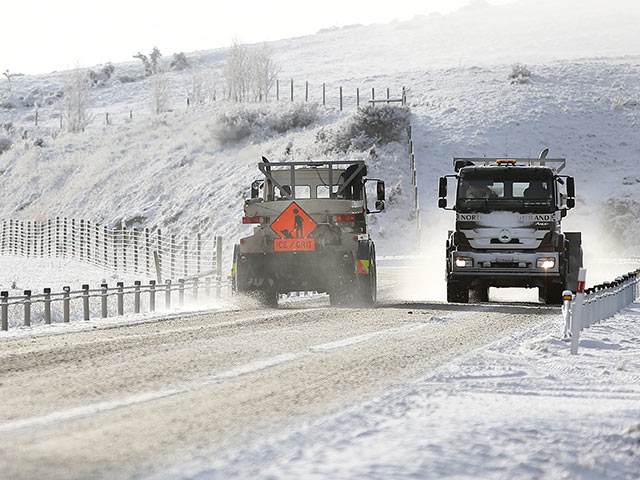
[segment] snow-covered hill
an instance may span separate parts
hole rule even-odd
[[[582,2],[579,10],[547,1],[492,7],[479,2],[452,15],[419,17],[407,22],[336,29],[311,36],[274,42],[271,46],[282,69],[282,98],[288,95],[288,79],[294,78],[297,99],[301,98],[305,80],[309,82],[311,100],[319,103],[321,85],[325,82],[332,98],[328,109],[317,108],[313,122],[276,134],[259,130],[235,143],[220,141],[218,118],[234,108],[220,101],[224,50],[197,52],[186,55],[217,80],[217,102],[186,107],[186,92],[193,77],[190,71],[168,73],[172,111],[156,118],[149,113],[151,83],[137,63],[118,64],[111,79],[92,89],[94,121],[82,134],[59,133],[57,98],[65,73],[13,78],[12,95],[17,108],[0,111],[0,120],[9,130],[0,134],[13,144],[0,158],[0,218],[37,219],[56,215],[82,217],[111,224],[160,225],[179,230],[215,232],[232,239],[239,235],[242,199],[256,173],[255,164],[262,154],[277,160],[313,158],[324,155],[317,141],[318,130],[331,127],[354,111],[355,91],[359,88],[364,102],[373,86],[379,94],[389,85],[396,96],[404,85],[411,109],[423,224],[423,245],[440,250],[452,216],[435,208],[436,177],[450,172],[452,155],[535,155],[546,146],[553,156],[567,156],[567,173],[576,176],[579,195],[577,208],[566,219],[566,228],[583,230],[588,257],[633,254],[640,252],[640,181],[638,129],[640,125],[640,44],[631,25],[640,11],[634,4],[621,8],[615,1],[604,16],[600,2]],[[382,254],[405,253],[411,248],[409,172],[405,146],[400,143],[377,149],[375,159],[367,151],[357,154],[370,160],[374,173],[386,179],[397,197],[386,214],[376,217]],[[527,61],[532,74],[528,83],[512,84],[508,78],[515,60]],[[279,116],[289,109],[303,108],[284,99],[263,111]],[[337,112],[337,86],[343,86],[349,111]],[[406,241],[388,243],[384,233],[402,231]],[[35,127],[35,104],[39,104],[39,127]],[[559,21],[574,16],[561,29]],[[575,59],[595,55],[616,57]],[[0,90],[3,100],[9,97],[7,90]]]

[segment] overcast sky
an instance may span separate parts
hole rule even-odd
[[[5,0],[0,10],[3,19],[0,31],[0,71],[31,74],[72,68],[78,65],[86,67],[101,63],[129,61],[138,50],[147,53],[157,45],[165,56],[180,51],[188,52],[228,46],[236,38],[245,44],[311,34],[322,28],[358,23],[385,23],[394,19],[406,20],[417,14],[427,14],[432,12],[449,13],[467,4],[471,0],[397,0],[384,2],[367,0],[244,0],[228,1],[182,0],[171,2],[159,0]],[[486,0],[492,4],[510,3],[515,0]]]

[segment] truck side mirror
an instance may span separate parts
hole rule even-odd
[[[260,185],[260,181],[259,180],[255,180],[257,181],[252,182],[251,187],[251,198],[258,198],[259,194]]]
[[[385,207],[385,203],[384,200],[378,200],[375,202],[375,206],[376,210],[380,211],[384,211]]]
[[[447,197],[447,178],[445,177],[440,177],[439,180],[439,192],[438,197],[443,198]]]
[[[385,185],[384,181],[378,179],[376,187],[377,195],[377,199],[382,202],[383,207],[382,208],[378,208],[376,202],[376,208],[379,210],[383,210],[384,208],[385,192]]]
[[[445,198],[439,198],[438,203],[438,207],[441,208],[446,208],[447,206],[447,199]]]
[[[575,182],[573,177],[567,177],[566,190],[567,188],[567,196],[570,197],[575,197]]]
[[[567,208],[569,208],[570,209],[575,207],[575,198],[567,198],[566,202]]]

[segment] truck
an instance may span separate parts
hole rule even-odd
[[[253,226],[253,233],[240,239],[233,251],[232,286],[233,292],[251,295],[267,306],[276,307],[279,295],[299,291],[311,291],[328,293],[332,305],[373,305],[377,298],[377,277],[375,244],[370,235],[367,219],[367,215],[383,212],[385,204],[385,185],[382,180],[367,178],[367,168],[364,161],[306,161],[272,162],[263,156],[258,168],[262,176],[251,184],[251,193],[244,203],[243,224]],[[370,210],[367,201],[367,184],[376,194],[375,208]]]
[[[471,295],[478,302],[488,301],[489,287],[515,287],[538,288],[540,301],[549,304],[561,304],[564,290],[576,291],[578,272],[583,260],[581,232],[562,232],[561,222],[571,208],[575,207],[575,182],[573,177],[559,174],[566,165],[566,158],[547,158],[548,148],[537,159],[525,158],[453,158],[454,174],[439,178],[438,207],[455,211],[455,228],[449,232],[446,242],[446,277],[448,302],[468,303]],[[449,208],[447,203],[449,182],[455,182],[455,204]]]

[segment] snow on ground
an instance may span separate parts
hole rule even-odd
[[[582,332],[578,356],[570,356],[570,343],[561,340],[562,320],[559,314],[532,328],[516,333],[448,363],[437,371],[398,386],[380,398],[299,426],[239,451],[228,452],[215,459],[196,462],[159,476],[163,478],[358,478],[375,479],[398,478],[544,478],[623,479],[637,478],[640,468],[640,304],[636,303],[615,316]]]

